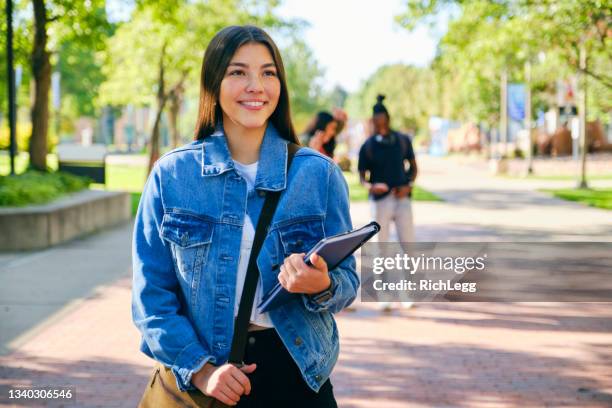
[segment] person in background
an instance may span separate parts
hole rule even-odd
[[[372,217],[380,224],[381,229],[378,235],[378,242],[389,242],[390,227],[392,220],[395,225],[399,242],[414,242],[414,232],[411,199],[414,182],[417,176],[417,165],[411,141],[408,136],[390,128],[390,116],[383,103],[384,95],[378,95],[377,102],[373,107],[373,114],[372,119],[374,130],[373,135],[366,140],[360,149],[359,155],[358,168],[362,185],[368,189],[371,206]],[[412,306],[412,302],[401,302],[406,309]],[[383,303],[384,310],[390,310],[390,304]]]
[[[337,133],[338,123],[334,118],[332,114],[326,111],[319,111],[304,133],[302,140],[302,144],[306,145],[311,148],[331,158],[333,157],[333,148],[329,151],[331,149],[326,150],[325,145],[329,143],[334,138]]]
[[[334,153],[337,143],[337,136],[341,133],[345,126],[348,120],[348,116],[344,110],[336,107],[333,111],[332,115],[337,125],[334,135],[330,138],[328,142],[324,143],[322,147],[324,151],[327,156],[333,159],[334,157]]]

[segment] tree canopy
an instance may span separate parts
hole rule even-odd
[[[389,112],[393,125],[399,128],[416,132],[426,129],[429,115],[436,114],[438,96],[435,91],[435,78],[431,70],[424,68],[418,68],[401,64],[382,66],[366,80],[359,91],[349,96],[347,103],[347,110],[352,117],[369,117],[372,113],[372,107],[376,102],[376,96],[383,93],[386,97],[384,103]]]
[[[589,56],[589,64],[584,73],[594,80],[589,90],[590,115],[609,120],[603,113],[609,112],[612,86],[612,48],[609,43],[612,36],[612,0],[559,1],[505,0],[493,2],[482,0],[407,0],[405,12],[395,18],[398,23],[412,31],[419,23],[432,23],[442,10],[452,7],[456,12],[450,22],[447,33],[440,40],[437,57],[432,66],[445,85],[441,88],[447,115],[457,119],[494,122],[497,118],[499,107],[499,80],[502,70],[507,69],[511,81],[524,81],[524,65],[528,61],[533,65],[536,106],[543,106],[552,104],[556,81],[579,72],[579,48],[584,45]]]

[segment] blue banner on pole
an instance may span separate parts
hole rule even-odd
[[[509,84],[508,87],[507,97],[508,99],[508,114],[511,119],[515,121],[522,122],[525,116],[525,108],[526,90],[524,84]]]

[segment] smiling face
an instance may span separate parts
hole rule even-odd
[[[258,43],[247,43],[239,48],[232,58],[227,68],[220,87],[219,102],[223,113],[224,127],[231,126],[237,130],[250,131],[265,128],[270,117],[276,109],[281,91],[281,86],[277,73],[277,69],[272,56],[265,45]]]

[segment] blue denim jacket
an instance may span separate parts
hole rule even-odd
[[[292,253],[306,252],[323,237],[349,231],[352,227],[349,210],[348,188],[339,168],[329,159],[309,148],[302,148],[295,156],[290,171],[286,175],[287,143],[270,124],[263,138],[254,190],[248,196],[246,182],[235,170],[222,127],[210,136],[169,152],[157,161],[147,181],[137,213],[133,241],[133,272],[132,313],[134,322],[142,334],[141,351],[172,369],[181,390],[194,389],[190,378],[207,362],[217,365],[227,362],[233,336],[235,287],[243,224],[248,213],[256,226],[266,191],[282,191],[279,203],[257,260],[264,293],[276,284],[280,264]],[[327,380],[337,360],[339,350],[338,331],[332,314],[353,303],[359,283],[353,257],[349,257],[330,273],[333,297],[319,303],[309,295],[302,294],[286,305],[268,313],[281,339],[298,366],[307,384],[315,391]]]

